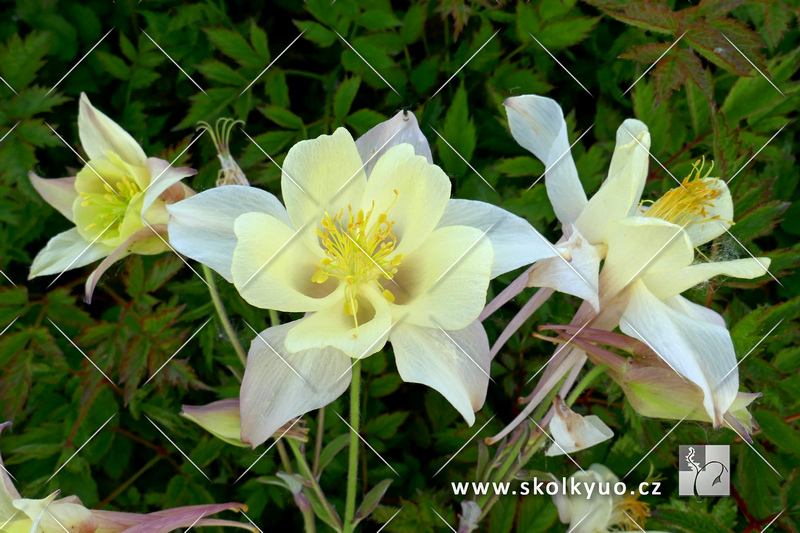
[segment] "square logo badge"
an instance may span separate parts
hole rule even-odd
[[[730,451],[728,445],[679,445],[679,496],[730,496]]]

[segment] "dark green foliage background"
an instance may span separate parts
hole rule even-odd
[[[698,532],[757,531],[785,509],[772,530],[797,531],[800,496],[800,393],[798,323],[800,312],[800,203],[795,156],[800,40],[796,2],[614,2],[446,0],[410,4],[380,0],[246,2],[0,1],[0,75],[13,89],[0,84],[0,137],[18,124],[0,144],[0,267],[16,286],[0,278],[0,329],[17,319],[0,338],[0,413],[15,425],[2,439],[2,453],[24,496],[41,498],[56,489],[79,496],[87,506],[143,512],[181,505],[229,501],[246,502],[249,516],[264,530],[299,530],[302,522],[289,492],[261,482],[281,468],[274,448],[239,482],[234,481],[263,453],[225,445],[178,416],[182,404],[200,404],[237,395],[242,368],[215,317],[148,385],[143,384],[214,312],[204,283],[174,255],[129,258],[113,267],[100,283],[91,307],[81,301],[88,267],[67,272],[50,287],[53,277],[26,281],[30,261],[49,239],[71,225],[37,196],[25,175],[31,169],[48,178],[72,175],[82,164],[47,125],[78,150],[77,103],[81,91],[142,143],[146,153],[172,160],[191,142],[195,122],[229,115],[246,121],[245,131],[280,164],[290,145],[346,125],[356,136],[403,108],[414,111],[434,150],[434,158],[452,177],[454,196],[491,202],[523,216],[554,241],[559,231],[542,182],[525,192],[544,168],[510,138],[501,104],[509,96],[536,92],[555,98],[566,111],[571,143],[592,127],[572,151],[587,191],[594,192],[606,174],[617,127],[625,117],[637,117],[651,128],[653,155],[680,179],[702,154],[716,161],[715,175],[728,179],[744,167],[731,184],[736,212],[732,233],[754,254],[772,257],[772,272],[779,280],[717,280],[690,292],[689,297],[724,313],[739,356],[749,355],[740,367],[742,389],[765,393],[752,407],[760,426],[754,448],[780,472],[780,477],[731,432],[696,423],[681,423],[628,478],[643,481],[651,468],[664,477],[665,496],[648,498],[655,512],[646,529]],[[473,479],[478,446],[476,438],[435,478],[433,474],[494,414],[481,438],[496,432],[517,413],[516,398],[531,389],[522,385],[548,358],[553,348],[530,336],[540,323],[568,323],[579,301],[557,295],[515,335],[494,361],[487,403],[471,429],[437,392],[400,381],[389,350],[365,361],[365,437],[400,473],[396,477],[371,451],[363,451],[363,488],[389,477],[395,480],[366,530],[373,530],[403,507],[385,531],[448,531],[433,510],[455,525],[459,507],[448,482]],[[676,423],[641,419],[627,405],[617,386],[607,379],[595,383],[576,403],[578,412],[597,414],[614,429],[616,438],[574,456],[585,467],[600,461],[622,476]],[[734,498],[695,500],[676,497],[678,443],[732,444]],[[502,498],[482,527],[490,532],[564,530],[548,497]],[[279,194],[279,170],[237,129],[231,149],[253,185]],[[268,327],[267,312],[248,306],[224,280],[218,280],[226,305],[245,347],[253,336],[245,321],[258,330]],[[198,191],[212,187],[219,167],[208,135],[178,159],[200,170],[188,183]],[[339,454],[323,474],[321,484],[339,511],[344,505],[345,454]],[[676,184],[653,160],[645,197],[651,200]],[[332,412],[346,413],[345,397],[329,406],[324,438],[327,444],[348,430]],[[530,293],[530,289],[485,323],[493,340]],[[704,251],[720,260],[748,256],[734,240],[726,236]],[[567,459],[538,456],[528,468],[569,475],[576,469]],[[783,92],[783,96],[719,37],[727,35]],[[209,483],[144,416],[151,418],[212,479]],[[57,324],[120,388],[112,387],[53,324]],[[626,94],[625,90],[685,31],[679,43]],[[435,134],[434,128],[496,189],[495,193]],[[48,478],[113,415],[111,421],[48,483]],[[396,94],[334,32],[338,32],[397,90]],[[151,36],[206,92],[202,92],[150,41]],[[542,48],[551,51],[590,92],[590,97]],[[495,293],[516,276],[513,272],[492,284]],[[240,97],[241,92],[274,59],[275,63]],[[317,417],[307,418],[313,447]],[[306,33],[278,59],[302,29]],[[109,31],[101,45],[79,61]]]

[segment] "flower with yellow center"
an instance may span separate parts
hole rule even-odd
[[[477,318],[483,308],[490,278],[556,253],[526,221],[487,203],[450,199],[450,182],[445,173],[417,151],[416,123],[399,114],[374,130],[360,146],[345,129],[292,146],[284,160],[281,186],[285,207],[269,193],[250,187],[228,186],[206,191],[169,208],[171,243],[182,253],[205,263],[233,283],[245,300],[260,308],[306,313],[302,319],[265,330],[253,340],[240,395],[242,440],[256,446],[268,438],[288,420],[332,401],[348,387],[353,360],[368,357],[391,341],[400,376],[406,381],[425,384],[442,393],[470,424],[485,398],[491,359],[486,334]],[[394,137],[416,143],[391,144]]]
[[[68,496],[57,500],[60,491],[56,491],[42,499],[29,499],[21,497],[0,457],[0,525],[0,529],[5,533],[62,533],[66,532],[85,533],[121,533],[125,531],[132,531],[152,533],[167,533],[176,529],[207,525],[237,527],[255,532],[259,529],[246,523],[215,519],[210,519],[205,517],[227,510],[237,511],[247,511],[246,505],[236,503],[210,504],[180,507],[147,514],[141,514],[112,511],[92,510],[85,507],[77,496]],[[0,433],[12,423],[6,422],[0,425]]]
[[[81,94],[78,118],[79,137],[89,160],[74,178],[44,179],[30,171],[29,176],[34,187],[47,202],[75,224],[74,228],[53,237],[33,261],[29,278],[60,273],[104,259],[86,282],[86,298],[89,302],[99,277],[116,261],[131,253],[155,254],[167,251],[166,239],[167,205],[182,200],[194,192],[179,181],[197,172],[190,168],[172,168],[167,161],[156,158],[147,158],[142,149],[130,135],[104,114],[92,106],[86,94]]]
[[[557,508],[560,521],[565,524],[569,524],[569,533],[584,533],[635,532],[643,531],[647,519],[650,515],[649,505],[639,499],[639,493],[630,494],[630,490],[625,490],[620,496],[614,492],[614,487],[620,480],[610,469],[600,464],[592,464],[589,469],[575,473],[569,479],[566,485],[569,491],[572,486],[577,486],[581,494],[554,494],[553,500]],[[659,533],[654,530],[648,533]]]
[[[503,296],[501,303],[518,294],[525,285],[548,288],[578,296],[585,300],[570,325],[612,330],[619,325],[622,331],[651,345],[672,368],[704,391],[703,405],[716,428],[722,427],[724,414],[730,408],[738,390],[738,372],[733,344],[723,318],[716,312],[685,299],[681,293],[718,275],[751,279],[767,274],[769,258],[695,263],[695,249],[726,232],[734,220],[732,198],[724,181],[702,173],[703,162],[696,163],[687,179],[650,205],[640,200],[648,174],[650,136],[646,125],[635,119],[625,120],[617,131],[616,143],[607,178],[591,199],[587,199],[570,153],[566,123],[558,103],[548,98],[528,95],[510,98],[505,103],[512,136],[546,164],[545,185],[556,214],[565,231],[559,245],[567,249],[568,262],[557,256],[534,264]],[[548,365],[522,413],[504,431],[491,439],[496,441],[527,417],[555,383],[575,364],[583,364],[586,354],[573,347],[561,350]],[[502,334],[494,353],[533,312],[537,306],[529,305]]]

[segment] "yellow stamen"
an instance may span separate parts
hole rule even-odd
[[[611,530],[629,531],[631,528],[631,519],[642,529],[650,515],[650,509],[648,504],[639,500],[639,493],[634,494],[625,494],[614,499],[612,514],[612,522],[608,524]]]
[[[680,186],[670,190],[643,212],[643,216],[660,218],[681,226],[685,226],[704,223],[708,221],[721,219],[719,215],[710,216],[709,209],[714,207],[714,202],[722,193],[722,189],[718,185],[719,179],[706,180],[713,169],[713,161],[707,173],[701,176],[701,172],[705,165],[705,159],[695,161],[689,174],[683,181]],[[640,206],[646,202],[644,200]]]
[[[316,232],[327,257],[322,260],[311,280],[316,283],[323,283],[331,277],[338,278],[346,283],[344,308],[345,316],[353,316],[356,330],[354,337],[358,336],[358,290],[360,285],[373,282],[378,286],[384,298],[390,302],[395,302],[395,295],[381,284],[381,279],[392,280],[403,257],[402,253],[391,257],[397,245],[397,239],[392,232],[394,221],[388,221],[388,212],[397,200],[399,193],[395,190],[395,198],[383,213],[371,224],[375,203],[366,213],[361,209],[354,213],[352,206],[348,205],[346,217],[343,209],[333,216],[326,212],[321,220],[321,230],[317,227]]]
[[[103,184],[103,190],[108,192],[81,192],[80,196],[84,199],[80,207],[87,208],[94,208],[95,212],[94,221],[85,227],[85,231],[97,230],[97,232],[104,231],[104,236],[110,237],[117,233],[130,203],[137,196],[141,194],[141,189],[131,176],[126,175],[114,183],[109,181]]]

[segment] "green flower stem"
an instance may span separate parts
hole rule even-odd
[[[290,474],[293,473],[291,463],[282,440],[276,440],[276,446],[278,450],[282,465],[285,471]]]
[[[227,315],[215,283],[213,271],[207,265],[202,265],[205,279],[208,285],[211,298],[221,323],[229,339],[232,344],[237,355],[243,365],[246,365],[246,354],[240,343]]]
[[[572,391],[566,400],[566,405],[571,407],[578,398],[589,385],[609,367],[605,364],[601,364],[591,369]]]
[[[313,509],[310,507],[301,511],[303,517],[304,525],[304,529],[305,533],[316,533],[316,526],[315,517]]]
[[[312,470],[315,475],[319,473],[319,465],[324,435],[325,413],[325,406],[324,406],[318,410],[317,425],[317,430],[315,438],[315,450]]]
[[[293,439],[288,439],[291,448],[296,457],[299,470],[305,479],[310,483],[313,490],[327,514],[331,522],[338,525],[337,531],[341,531],[341,523],[335,511],[331,506],[324,494],[320,486],[316,477],[312,472],[310,468],[303,452],[300,448],[299,442]]]
[[[360,405],[360,390],[361,364],[360,360],[356,360],[353,366],[352,373],[350,405],[350,424],[352,428],[350,437],[348,473],[344,525],[344,533],[350,533],[355,530],[352,524],[355,513],[355,505],[357,486],[359,443]]]

